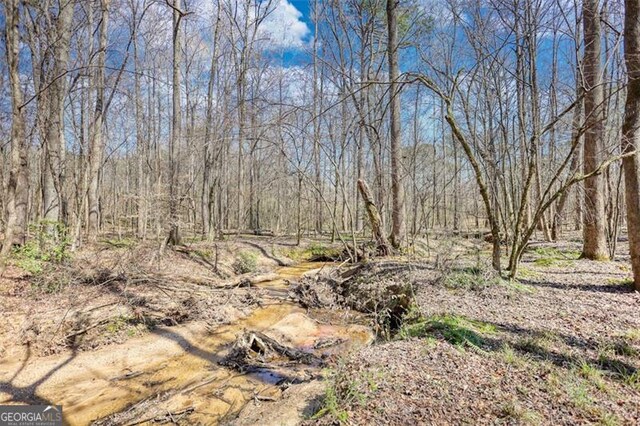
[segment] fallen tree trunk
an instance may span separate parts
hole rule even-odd
[[[266,274],[261,274],[250,276],[239,277],[229,282],[215,286],[221,288],[227,288],[225,289],[240,287],[250,287],[260,283],[262,283],[279,279],[279,275],[275,273],[264,273]]]
[[[363,179],[358,179],[358,188],[364,202],[366,211],[367,211],[371,225],[374,238],[376,242],[376,246],[377,254],[383,256],[388,256],[391,252],[391,246],[382,228],[382,221],[378,210],[375,204],[369,187]]]

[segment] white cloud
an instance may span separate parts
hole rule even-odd
[[[266,44],[268,49],[276,50],[281,49],[299,49],[305,46],[307,36],[311,31],[302,19],[303,15],[296,7],[287,0],[275,0],[275,4],[274,9],[260,25],[260,38],[269,39]]]

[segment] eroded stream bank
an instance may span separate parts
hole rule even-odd
[[[276,300],[255,310],[252,314],[232,324],[212,329],[202,322],[193,322],[173,327],[155,329],[142,338],[132,339],[121,345],[106,347],[95,351],[32,359],[27,351],[23,359],[0,362],[0,403],[40,402],[62,405],[66,422],[75,425],[83,425],[98,421],[102,424],[136,424],[163,420],[190,423],[215,424],[231,419],[251,400],[273,401],[278,399],[282,391],[281,383],[307,380],[321,374],[318,366],[294,365],[281,366],[275,371],[263,370],[245,374],[219,365],[232,343],[241,335],[249,331],[260,332],[289,346],[311,352],[321,357],[336,355],[372,342],[372,331],[363,325],[353,324],[333,312],[318,310],[309,311],[289,302]],[[317,263],[305,263],[277,270],[279,279],[259,284],[277,294],[286,288],[284,280],[294,278],[319,267]]]

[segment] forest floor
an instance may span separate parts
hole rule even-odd
[[[60,263],[42,262],[26,255],[18,256],[0,279],[0,309],[5,320],[0,325],[0,394],[4,402],[42,402],[42,395],[54,395],[71,384],[46,374],[48,367],[78,369],[88,362],[99,371],[106,388],[125,379],[132,380],[126,390],[103,390],[89,400],[84,394],[93,390],[76,386],[64,403],[82,399],[85,405],[134,394],[131,404],[101,406],[103,414],[79,418],[78,425],[103,417],[102,424],[132,424],[136,421],[189,423],[194,421],[242,424],[332,424],[336,422],[355,424],[640,424],[640,294],[629,289],[630,269],[625,255],[610,263],[578,260],[580,242],[536,243],[526,253],[517,281],[505,281],[487,267],[488,247],[484,242],[465,240],[420,241],[415,254],[382,261],[372,260],[363,268],[322,264],[285,267],[328,252],[325,242],[308,241],[299,249],[290,240],[255,237],[217,243],[195,242],[179,249],[161,252],[153,245],[122,239],[103,239]],[[366,334],[349,314],[349,308],[365,312],[379,336],[375,344],[322,353],[325,370],[294,371],[306,377],[287,381],[273,380],[267,394],[256,393],[256,380],[266,384],[265,377],[212,373],[211,361],[220,362],[217,352],[202,356],[200,347],[228,349],[244,330],[265,331],[271,336],[319,355],[322,348],[352,339],[367,342]],[[226,403],[225,413],[196,418],[198,403],[209,404],[213,394]],[[169,348],[158,336],[169,336],[180,345]],[[25,385],[15,386],[22,374]],[[246,394],[234,400],[233,392]],[[186,359],[182,352],[197,354]]]
[[[157,243],[138,243],[131,239],[107,238],[83,248],[62,262],[46,262],[29,253],[17,255],[0,279],[0,308],[5,319],[0,325],[0,357],[12,357],[11,351],[22,351],[27,346],[35,356],[50,355],[70,350],[87,351],[142,335],[153,326],[173,326],[189,321],[202,320],[213,326],[230,323],[250,313],[269,295],[258,287],[250,288],[250,282],[273,279],[273,270],[278,267],[295,264],[309,254],[306,248],[296,248],[292,242],[246,238],[216,243],[196,242],[174,250],[166,248],[161,254]]]
[[[417,269],[410,276],[415,292],[415,305],[391,340],[351,354],[334,372],[324,410],[327,416],[310,423],[327,424],[337,419],[359,424],[614,424],[639,425],[640,418],[640,293],[631,290],[628,259],[606,262],[579,260],[580,243],[535,244],[525,256],[517,282],[508,282],[490,273],[474,255],[448,255],[443,270]]]

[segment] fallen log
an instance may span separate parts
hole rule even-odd
[[[279,275],[275,273],[266,273],[250,276],[244,276],[238,277],[230,281],[215,287],[221,288],[228,289],[240,287],[250,287],[262,283],[279,279]]]

